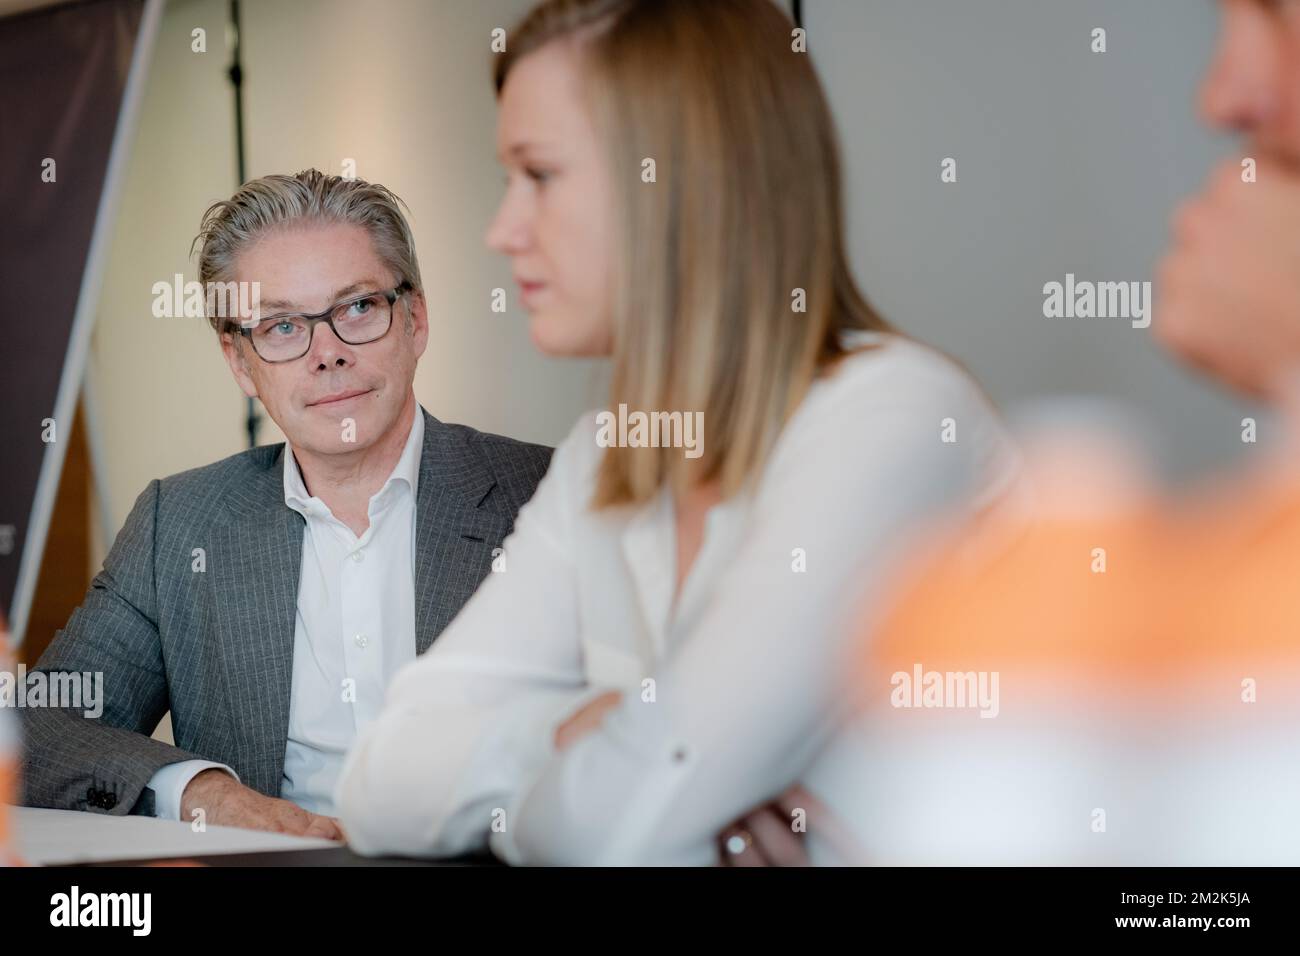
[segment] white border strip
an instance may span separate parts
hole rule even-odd
[[[82,381],[101,289],[109,243],[120,202],[120,188],[138,121],[146,76],[160,23],[164,0],[146,0],[122,100],[97,211],[53,415],[60,436],[45,448],[12,603],[10,646],[16,649],[22,645],[50,521]]]

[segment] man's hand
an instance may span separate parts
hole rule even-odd
[[[222,769],[210,768],[199,773],[187,785],[181,799],[181,819],[187,822],[193,820],[193,810],[204,809],[206,823],[341,841],[345,838],[337,819],[310,813],[290,801],[266,796],[243,785]]]
[[[1181,205],[1173,221],[1173,244],[1159,267],[1154,328],[1159,338],[1180,357],[1246,394],[1274,402],[1294,400],[1295,384],[1289,379],[1300,371],[1300,174],[1265,157],[1257,157],[1256,182],[1243,182],[1240,161],[1227,161],[1215,170],[1204,190]]]
[[[556,749],[562,751],[566,749],[583,736],[600,726],[608,712],[618,705],[621,699],[621,692],[610,691],[590,701],[573,713],[555,730],[554,740]]]

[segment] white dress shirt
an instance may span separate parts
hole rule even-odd
[[[423,412],[418,408],[401,456],[385,485],[368,501],[369,526],[359,539],[320,499],[309,494],[293,453],[286,454],[283,479],[285,504],[305,517],[301,567],[296,609],[288,737],[280,796],[314,813],[334,815],[333,793],[346,753],[358,732],[381,712],[385,689],[395,673],[416,657],[414,597],[414,561],[416,506],[424,430]],[[216,762],[189,760],[162,767],[147,784],[155,793],[155,815],[179,820],[181,796],[192,776],[212,766],[234,771]]]
[[[556,452],[550,469],[504,545],[504,572],[492,574],[428,653],[396,675],[384,713],[361,734],[338,783],[337,806],[350,841],[362,853],[453,855],[485,846],[512,864],[711,863],[716,857],[714,837],[725,825],[793,784],[834,732],[841,645],[901,533],[940,503],[981,507],[1010,484],[1020,460],[981,390],[949,360],[907,339],[858,333],[849,345],[876,339],[882,347],[845,359],[833,376],[817,381],[784,429],[757,482],[707,513],[702,544],[675,605],[675,512],[667,490],[645,506],[592,511],[589,506],[600,456],[595,415],[584,416]],[[624,693],[601,727],[559,753],[553,746],[553,731],[578,705],[610,688]]]

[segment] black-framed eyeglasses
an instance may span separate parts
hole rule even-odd
[[[310,349],[315,326],[324,321],[341,341],[351,345],[367,344],[385,336],[391,326],[393,308],[397,299],[413,287],[408,281],[392,289],[368,293],[350,298],[316,314],[286,313],[267,317],[250,326],[240,325],[237,332],[249,339],[258,356],[265,362],[274,363],[293,361],[307,354]]]

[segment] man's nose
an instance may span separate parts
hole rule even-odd
[[[331,368],[351,366],[355,360],[355,354],[351,346],[339,339],[327,322],[318,322],[312,331],[312,339],[308,355],[308,360],[316,370],[325,370]]]
[[[1200,105],[1203,116],[1210,125],[1229,131],[1255,133],[1265,132],[1268,124],[1276,114],[1280,79],[1276,54],[1262,24],[1248,23],[1225,35],[1200,92]]]

